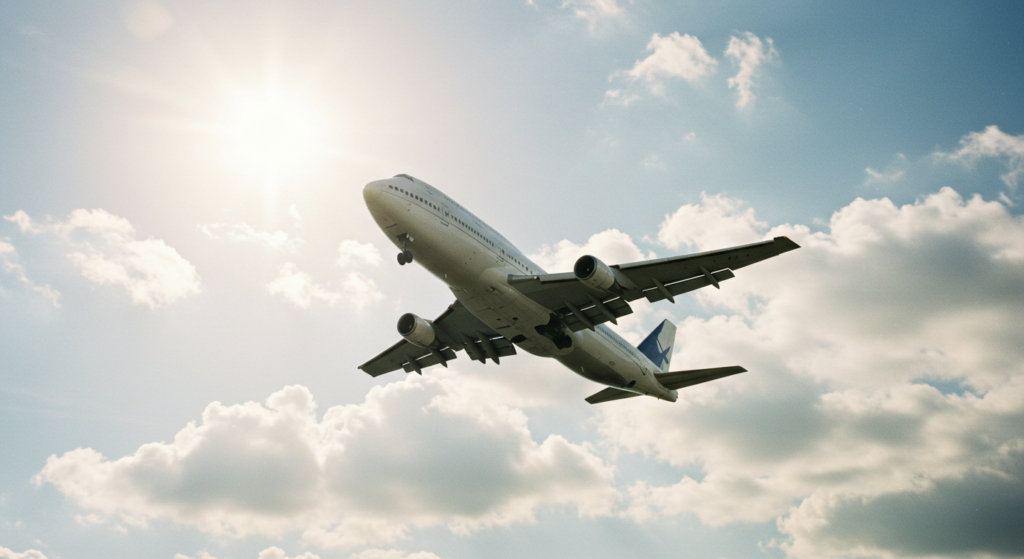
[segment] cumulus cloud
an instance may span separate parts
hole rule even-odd
[[[580,245],[568,240],[563,240],[553,245],[543,245],[537,253],[529,255],[530,259],[546,270],[552,273],[571,271],[577,259],[582,256],[587,254],[595,256],[608,264],[616,264],[656,258],[653,252],[644,253],[634,242],[629,235],[616,229],[610,229],[591,236],[585,244]]]
[[[20,553],[15,552],[7,548],[0,546],[0,559],[46,559],[46,556],[42,552],[35,550],[30,550]]]
[[[4,240],[0,239],[0,262],[5,272],[13,276],[20,282],[25,285],[51,302],[54,307],[60,307],[59,300],[61,295],[60,292],[48,285],[38,285],[27,277],[23,266],[17,260],[17,252],[14,246]]]
[[[771,38],[767,38],[763,41],[751,32],[745,32],[742,37],[732,36],[725,51],[725,55],[732,59],[738,70],[736,75],[728,79],[728,88],[736,88],[738,92],[737,107],[744,108],[754,101],[755,97],[752,91],[754,80],[760,67],[766,62],[770,61],[777,55]]]
[[[293,385],[271,395],[263,405],[253,402],[235,405],[209,404],[198,424],[190,423],[168,443],[148,443],[130,455],[112,460],[87,447],[50,457],[33,482],[51,484],[79,507],[138,527],[156,519],[166,519],[220,536],[275,535],[301,530],[307,543],[323,547],[377,545],[402,538],[410,528],[442,525],[457,533],[532,521],[539,506],[569,506],[583,515],[609,514],[617,494],[610,486],[613,470],[583,445],[572,444],[556,434],[536,443],[521,411],[479,400],[468,400],[450,389],[450,378],[414,377],[371,389],[363,403],[329,408],[318,421],[315,402],[306,387]],[[410,554],[415,559],[427,559],[432,554]]]
[[[768,224],[756,220],[753,208],[744,208],[743,202],[721,194],[711,195],[701,192],[701,204],[685,204],[673,213],[666,216],[659,229],[657,238],[660,243],[674,251],[686,245],[700,250],[708,250],[759,241]]]
[[[647,50],[652,51],[644,60],[638,60],[626,75],[635,80],[645,80],[653,91],[659,94],[663,92],[662,79],[667,78],[680,78],[689,82],[695,82],[713,73],[718,62],[708,54],[698,38],[688,34],[681,35],[676,31],[665,37],[655,33],[647,45]]]
[[[786,234],[804,248],[742,270],[720,291],[697,292],[711,317],[688,317],[678,325],[675,369],[744,364],[749,373],[680,391],[680,401],[671,406],[646,406],[636,401],[598,408],[600,433],[619,446],[679,466],[700,466],[704,476],[685,476],[670,486],[638,483],[631,487],[626,515],[641,521],[665,515],[693,514],[709,525],[778,520],[779,529],[790,538],[781,545],[793,557],[1022,555],[1024,540],[1003,520],[1024,515],[1024,376],[1024,219],[1010,215],[1004,205],[975,196],[966,200],[949,187],[900,207],[887,199],[857,200],[833,215],[827,231],[813,232],[805,226],[784,225],[768,230],[738,201],[712,196],[665,219],[659,240],[708,248],[728,245],[727,239],[752,240]]]
[[[39,223],[20,210],[4,218],[17,224],[22,232],[32,234],[53,233],[73,250],[67,256],[78,268],[84,277],[96,284],[120,286],[127,290],[134,303],[155,307],[171,303],[200,292],[200,280],[193,265],[162,240],[151,238],[138,240],[134,229],[128,220],[101,209],[76,209],[63,221]]]
[[[1024,174],[1024,135],[1013,136],[1002,131],[995,125],[990,125],[980,132],[971,132],[960,139],[960,149],[951,153],[938,152],[934,155],[938,158],[968,164],[974,164],[984,158],[998,158],[1005,161],[1008,171],[1002,178],[1005,184],[1012,189],[1016,189],[1021,178]]]
[[[322,302],[332,307],[342,302],[358,312],[384,298],[372,279],[359,272],[349,272],[344,275],[336,290],[315,282],[310,274],[300,271],[295,264],[290,262],[281,265],[278,270],[278,276],[267,285],[268,294],[279,296],[298,308],[308,308],[315,302]]]
[[[293,253],[305,242],[300,238],[292,238],[287,232],[281,231],[270,232],[266,231],[258,231],[245,222],[234,224],[225,224],[221,223],[209,224],[202,224],[197,227],[209,238],[216,240],[227,240],[237,242],[249,242],[257,244],[273,249]]]
[[[339,257],[336,263],[340,266],[345,267],[362,264],[369,265],[379,265],[382,261],[382,257],[378,249],[373,245],[369,243],[362,243],[352,240],[343,240],[339,246]]]

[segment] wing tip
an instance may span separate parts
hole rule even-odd
[[[788,236],[780,236],[773,239],[776,244],[778,244],[782,252],[797,249],[802,247],[787,237]]]

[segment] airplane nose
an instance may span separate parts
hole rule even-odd
[[[384,185],[379,181],[375,181],[367,184],[363,190],[363,195],[365,203],[369,205],[375,202],[380,196]]]

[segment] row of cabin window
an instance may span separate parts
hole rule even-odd
[[[389,184],[389,188],[393,189],[412,197],[440,211],[440,208],[438,208],[429,202],[409,192]],[[489,244],[495,246],[492,242],[467,224],[456,217],[452,218],[461,224]],[[522,265],[519,261],[513,258],[513,261]]]
[[[441,209],[427,200],[420,197],[410,192],[394,186],[392,185],[388,185],[390,189],[396,190],[426,204],[436,210],[441,211]]]

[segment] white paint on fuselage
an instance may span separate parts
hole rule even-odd
[[[439,190],[413,178],[400,175],[395,178],[371,182],[363,189],[364,199],[372,216],[391,241],[400,249],[406,248],[413,254],[414,260],[448,285],[458,300],[486,324],[527,352],[540,356],[554,358],[573,371],[593,381],[615,387],[674,401],[676,392],[665,389],[653,375],[660,370],[642,353],[604,325],[597,325],[596,331],[584,330],[571,334],[572,346],[561,350],[549,339],[537,332],[536,327],[549,323],[551,312],[522,294],[507,283],[509,274],[544,274],[544,270],[488,225]]]

